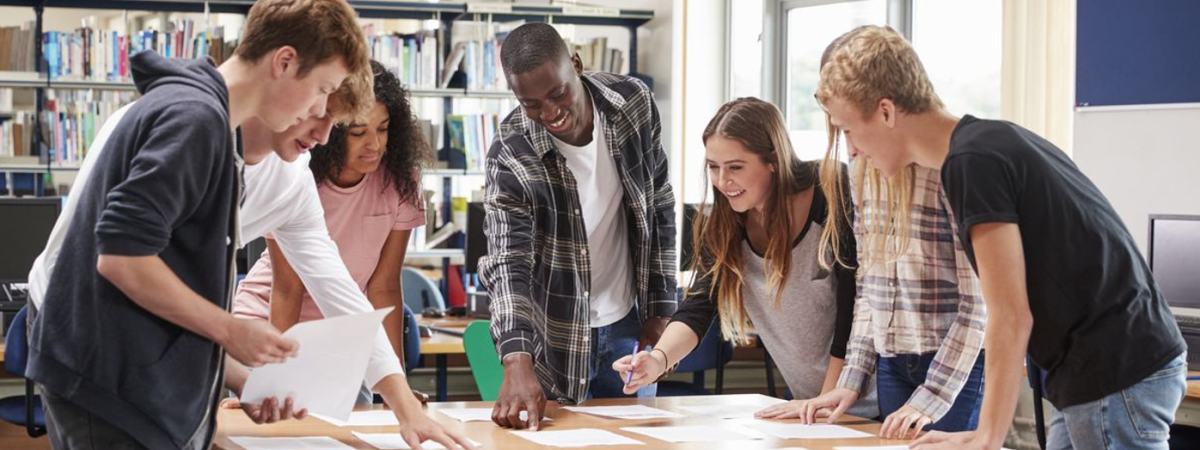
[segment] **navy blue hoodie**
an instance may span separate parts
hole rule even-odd
[[[141,99],[129,107],[118,123],[105,123],[112,132],[93,161],[94,166],[83,188],[70,193],[79,197],[78,206],[60,220],[71,220],[42,304],[31,328],[28,376],[49,391],[100,417],[152,449],[208,448],[215,425],[216,404],[223,379],[223,351],[212,341],[159,318],[133,302],[96,270],[98,255],[159,256],[187,286],[217,306],[229,309],[240,178],[239,160],[230,128],[228,90],[221,75],[208,60],[170,61],[148,50],[129,59]]]

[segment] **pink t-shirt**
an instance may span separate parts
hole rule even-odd
[[[327,182],[318,187],[318,194],[325,213],[325,220],[330,236],[337,245],[339,253],[349,272],[360,288],[364,291],[379,262],[384,245],[392,230],[411,230],[426,223],[423,205],[413,205],[402,201],[394,186],[384,188],[383,177],[371,172],[356,186],[341,188]],[[239,316],[269,319],[272,280],[272,269],[269,250],[264,252],[242,282],[235,297],[234,314]],[[322,314],[307,291],[303,296],[300,322],[323,318]]]

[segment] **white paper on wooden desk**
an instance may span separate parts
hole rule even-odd
[[[645,445],[641,442],[606,430],[586,429],[581,429],[546,431],[509,431],[515,435],[543,446],[562,447],[581,447],[611,445]]]
[[[399,422],[393,411],[389,410],[373,410],[371,411],[358,411],[352,412],[346,420],[341,420],[319,414],[310,414],[311,416],[330,423],[338,427],[373,426],[398,426]]]
[[[638,420],[664,418],[683,418],[683,415],[663,410],[642,405],[630,405],[626,406],[604,406],[586,407],[570,406],[562,408],[569,411],[618,419],[633,420]]]
[[[363,433],[355,431],[351,433],[359,439],[381,450],[410,450],[411,448],[398,433]],[[426,450],[445,450],[444,446],[437,442],[432,440],[428,440],[421,443],[422,448]],[[478,447],[482,445],[476,441],[468,439],[474,447]]]
[[[494,408],[439,408],[437,412],[465,423],[466,422],[492,422],[491,414]],[[523,410],[519,412],[519,418],[522,422],[528,420],[528,411]],[[540,422],[552,421],[552,419],[548,417],[543,417]]]
[[[241,403],[258,404],[267,398],[274,397],[281,401],[291,397],[296,408],[343,421],[349,418],[364,378],[366,369],[382,319],[395,308],[389,307],[369,312],[300,323],[290,328],[284,335],[299,342],[298,355],[282,363],[265,365],[252,370],[244,386]]]
[[[711,442],[745,440],[759,440],[767,437],[752,430],[734,426],[721,426],[705,425],[703,426],[672,426],[650,427],[622,427],[621,430],[643,435],[667,442],[677,443],[700,442]]]
[[[760,420],[740,422],[738,424],[780,439],[843,439],[875,437],[874,435],[838,425],[820,424],[807,425],[796,422],[791,423]]]
[[[319,437],[229,437],[231,441],[247,450],[354,450],[353,448],[332,438],[322,436]]]

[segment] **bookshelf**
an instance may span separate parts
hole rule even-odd
[[[654,11],[577,5],[539,5],[492,2],[463,3],[371,0],[348,0],[362,19],[413,19],[437,22],[435,56],[431,60],[437,76],[432,86],[440,86],[447,59],[454,51],[453,32],[456,23],[548,22],[554,24],[614,27],[629,33],[628,74],[638,76],[638,29],[654,18]],[[0,0],[0,6],[33,8],[34,16],[34,36],[38,37],[34,52],[39,72],[0,72],[0,88],[34,90],[33,130],[43,129],[42,118],[50,93],[59,90],[134,92],[136,87],[129,81],[102,81],[71,79],[52,79],[43,52],[44,14],[54,14],[54,8],[193,13],[219,13],[246,14],[255,0]],[[452,116],[461,116],[459,120],[472,121],[477,115],[455,115],[455,101],[462,99],[511,99],[511,93],[505,89],[477,89],[468,84],[464,87],[432,87],[426,82],[409,90],[413,98],[441,100],[442,125],[440,132],[442,148],[436,149],[440,159],[451,160],[453,137],[449,122]],[[78,171],[80,161],[71,161],[65,164],[51,161],[46,152],[50,150],[42,140],[44,134],[30,131],[27,155],[41,158],[37,163],[0,161],[0,174],[7,174],[5,184],[14,184],[12,173],[42,174]],[[442,215],[448,219],[452,217],[452,188],[455,180],[484,176],[485,172],[479,166],[462,168],[434,168],[423,171],[423,177],[441,179]],[[449,242],[460,248],[408,251],[409,258],[443,259],[443,269],[449,269],[451,258],[463,258],[463,240],[460,234]],[[480,119],[479,123],[495,121],[482,128],[494,133],[496,118]],[[484,146],[487,134],[482,133],[470,143]],[[43,183],[34,182],[37,194],[41,196]],[[0,123],[13,119],[0,112]],[[429,135],[430,143],[436,146],[437,139]],[[449,166],[465,165],[452,162]],[[134,31],[128,30],[132,40]],[[427,71],[429,62],[423,63]]]

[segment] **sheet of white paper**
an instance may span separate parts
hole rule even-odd
[[[491,421],[492,408],[456,408],[452,409],[437,409],[439,413],[458,420],[462,422],[467,422],[482,421],[486,422]],[[527,419],[527,411],[521,411],[521,420]]]
[[[321,415],[344,421],[349,418],[362,383],[371,351],[383,317],[394,308],[390,307],[365,313],[300,323],[290,328],[284,335],[299,342],[298,355],[282,363],[266,365],[252,370],[246,382],[241,399],[242,403],[257,404],[270,397],[279,399],[292,398],[296,408],[307,408],[309,413]]]
[[[724,419],[754,419],[754,414],[769,405],[704,405],[702,406],[679,406],[679,408],[689,413],[694,417],[710,417]]]
[[[446,409],[437,409],[438,412],[447,416],[463,422],[491,422],[492,408],[448,408]],[[519,414],[519,419],[523,421],[528,419],[528,411],[521,410]],[[546,417],[541,421],[549,421],[553,419]]]
[[[247,450],[354,450],[353,448],[332,438],[324,436],[320,437],[296,437],[278,438],[256,437],[229,437],[231,441]]]
[[[766,437],[755,431],[733,426],[719,426],[706,425],[702,426],[675,426],[653,427],[621,427],[622,430],[651,437],[660,440],[673,443],[726,441],[739,440],[752,440],[765,439]]]
[[[740,423],[748,428],[755,430],[780,439],[842,439],[874,437],[874,435],[837,425],[819,424],[806,425],[799,423],[787,423],[768,421],[747,421]]]
[[[381,450],[410,450],[411,448],[402,438],[398,433],[386,433],[382,434],[366,433],[361,433],[356,431],[352,434],[359,439]],[[446,448],[438,442],[430,440],[426,441],[421,444],[422,448],[428,450],[443,450]],[[474,440],[470,440],[474,447],[479,447],[481,444]]]
[[[574,412],[619,419],[636,420],[664,418],[683,418],[683,415],[642,405],[630,405],[624,406],[568,407],[562,408]]]
[[[604,430],[596,429],[575,429],[571,430],[545,431],[509,431],[513,434],[540,445],[556,447],[580,447],[614,445],[644,445],[642,442]]]
[[[370,426],[398,426],[399,424],[394,412],[390,410],[375,410],[371,411],[360,411],[352,412],[347,420],[340,420],[319,414],[312,414],[310,415],[339,427]]]

